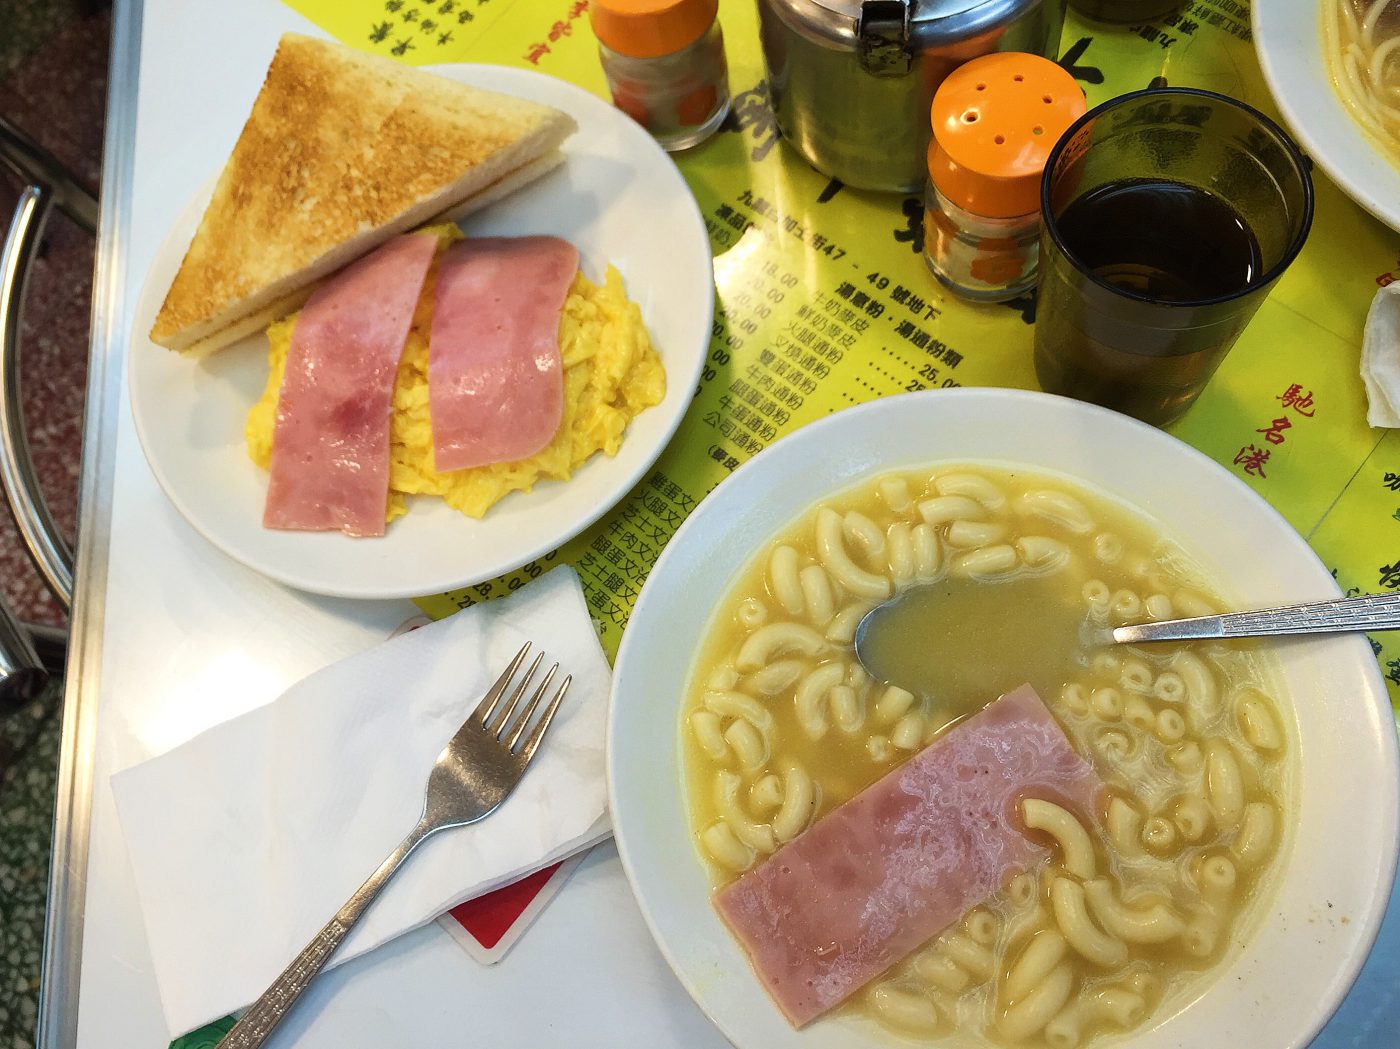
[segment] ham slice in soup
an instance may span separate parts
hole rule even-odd
[[[578,249],[556,237],[535,236],[515,238],[474,238],[457,243],[447,251],[438,270],[429,354],[429,404],[433,427],[435,467],[441,472],[529,458],[551,443],[563,416],[563,380],[558,337],[562,308],[578,265]]]
[[[1051,800],[1091,820],[1103,782],[1072,746],[1032,688],[1026,684],[960,724],[715,895],[716,908],[750,958],[758,977],[792,1024],[802,1026],[837,1005],[1004,886],[1010,878],[1046,857],[1049,850],[1025,836],[1015,808],[1027,796]]]
[[[384,535],[389,476],[389,430],[396,373],[417,303],[439,241],[433,233],[399,236],[334,275],[313,294],[295,322],[277,408],[264,525],[269,528],[312,531],[339,530],[356,537]]]

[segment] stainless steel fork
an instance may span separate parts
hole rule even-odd
[[[442,830],[475,823],[492,813],[515,788],[538,749],[573,678],[566,676],[531,729],[532,721],[560,666],[555,662],[517,717],[516,712],[544,657],[538,653],[507,701],[503,701],[531,646],[528,641],[437,758],[427,783],[423,812],[418,824],[226,1035],[217,1049],[253,1049],[262,1046],[413,850],[430,836]]]

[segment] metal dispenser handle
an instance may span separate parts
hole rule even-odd
[[[863,0],[857,25],[858,56],[863,69],[874,76],[897,77],[907,74],[912,67],[913,53],[910,38],[910,6],[907,0]]]

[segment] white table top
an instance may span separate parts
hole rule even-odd
[[[58,825],[74,842],[71,884],[61,924],[73,939],[55,938],[46,979],[40,1049],[71,1045],[161,1048],[172,1036],[164,1025],[127,858],[108,787],[109,777],[275,695],[311,670],[382,637],[415,610],[408,602],[358,603],[311,598],[277,586],[228,559],[194,532],[164,499],[144,461],[127,408],[124,356],[134,308],[149,262],[179,208],[219,166],[236,137],[260,83],[245,71],[264,67],[282,31],[318,31],[279,0],[118,0],[99,285],[111,294],[96,332],[101,403],[90,401],[95,428],[87,450],[83,557],[65,733],[83,735],[78,710],[94,711],[90,737],[65,739],[80,808],[91,744],[91,829],[61,810]],[[478,965],[436,926],[428,926],[324,977],[270,1045],[331,1049],[451,1043],[506,1046],[721,1047],[726,1043],[683,992],[650,940],[610,845],[597,848],[505,961],[493,968]],[[1395,906],[1361,984],[1314,1048],[1373,1043],[1375,1019],[1396,994],[1400,957],[1400,906]],[[84,842],[88,852],[84,892],[81,856]]]
[[[308,597],[273,584],[229,559],[192,530],[165,499],[142,457],[127,406],[124,356],[132,315],[150,260],[180,207],[218,168],[238,134],[260,82],[245,71],[265,67],[282,31],[319,31],[277,0],[225,3],[148,0],[118,6],[119,29],[140,34],[135,98],[114,98],[113,106],[134,105],[135,149],[130,151],[124,254],[116,270],[106,388],[121,387],[110,403],[110,528],[106,581],[90,577],[86,615],[80,615],[75,644],[101,653],[100,674],[81,683],[98,695],[76,1036],[50,1023],[43,1045],[162,1047],[169,1042],[122,837],[108,786],[109,777],[277,694],[312,670],[379,639],[417,610],[408,602],[355,603]],[[343,1049],[459,1042],[468,1031],[475,1043],[525,1047],[568,1041],[578,1047],[629,1044],[704,1048],[726,1044],[685,995],[650,940],[610,844],[594,851],[509,956],[497,966],[482,967],[433,924],[325,976],[269,1045]]]

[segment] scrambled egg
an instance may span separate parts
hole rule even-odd
[[[615,456],[630,420],[664,398],[665,376],[661,361],[651,344],[638,307],[627,299],[619,273],[609,265],[603,284],[593,285],[580,271],[574,278],[563,308],[559,336],[564,382],[563,421],[550,444],[529,459],[442,473],[435,470],[428,392],[428,346],[437,266],[425,282],[397,374],[391,430],[390,491],[386,521],[407,513],[406,494],[437,495],[465,514],[478,518],[512,490],[529,491],[540,478],[567,480],[577,467],[598,451]],[[292,331],[299,313],[269,326],[269,378],[262,396],[249,412],[244,433],[251,460],[266,470],[270,464],[277,407]],[[439,254],[463,235],[453,226],[434,226],[424,231],[439,235]]]

